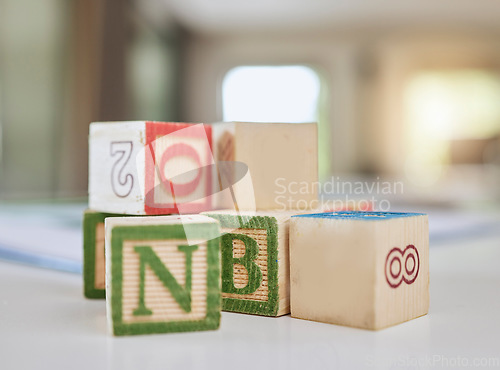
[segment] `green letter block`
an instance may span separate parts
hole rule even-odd
[[[101,213],[88,210],[84,212],[83,223],[83,270],[84,296],[88,298],[101,299],[105,299],[105,261],[104,222],[105,218],[110,217],[116,217],[116,214]]]
[[[219,226],[217,222],[207,217],[199,215],[189,216],[158,216],[134,218],[114,218],[106,220],[106,253],[107,308],[111,313],[108,317],[113,335],[125,335],[218,329],[221,305],[219,243]],[[185,232],[184,221],[189,229],[189,233]]]
[[[204,213],[220,222],[222,234],[221,239],[222,269],[222,309],[227,311],[256,314],[268,316],[279,316],[290,313],[289,280],[288,237],[287,229],[289,220],[293,212],[259,212],[255,215],[250,216],[240,215],[236,212],[220,211],[213,211]]]

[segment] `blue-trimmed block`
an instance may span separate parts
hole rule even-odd
[[[427,314],[429,303],[428,215],[417,213],[372,212],[346,211],[293,216],[290,223],[291,308],[292,317],[375,330],[394,325]]]

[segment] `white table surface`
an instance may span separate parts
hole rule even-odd
[[[471,238],[454,238],[432,244],[430,253],[431,303],[429,315],[379,332],[374,332],[294,319],[289,316],[274,318],[228,313],[223,313],[219,331],[113,338],[106,332],[105,301],[84,299],[82,291],[82,276],[0,261],[0,369],[118,369],[267,369],[378,368],[382,369],[477,368],[500,367],[500,239],[499,235],[479,236]]]

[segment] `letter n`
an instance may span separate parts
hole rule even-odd
[[[148,309],[145,304],[145,273],[146,265],[148,265],[163,284],[170,292],[181,308],[186,312],[191,312],[191,298],[192,276],[192,253],[199,248],[197,245],[179,245],[177,249],[185,254],[185,285],[183,288],[164,264],[150,246],[138,246],[134,247],[134,251],[139,254],[140,261],[139,266],[139,293],[138,306],[133,313],[134,316],[149,315],[153,314],[152,310]]]

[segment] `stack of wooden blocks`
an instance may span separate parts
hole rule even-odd
[[[106,298],[109,328],[114,335],[126,335],[218,329],[221,310],[268,316],[281,316],[291,312],[292,317],[370,329],[379,329],[425,315],[428,310],[428,216],[421,214],[348,211],[326,212],[317,208],[317,124],[243,123],[194,124],[155,122],[110,122],[91,124],[89,140],[89,209],[84,216],[84,295],[89,298]],[[295,191],[297,183],[310,191]]]

